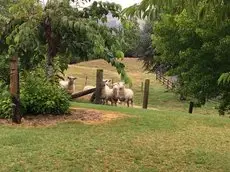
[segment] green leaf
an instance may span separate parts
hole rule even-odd
[[[20,37],[19,34],[17,34],[14,39],[14,41],[17,45],[19,42]]]

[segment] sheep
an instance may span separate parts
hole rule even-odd
[[[119,85],[116,83],[114,83],[112,89],[113,89],[113,93],[112,98],[114,104],[115,102],[115,106],[117,106],[117,103],[119,99]]]
[[[122,102],[126,102],[128,107],[129,107],[130,102],[133,108],[133,100],[134,94],[133,90],[129,89],[130,88],[125,88],[124,82],[120,82],[118,83],[119,87],[119,100]]]
[[[109,99],[111,102],[111,104],[113,104],[113,100],[111,99],[113,96],[113,89],[112,89],[108,86],[107,82],[103,81],[103,85],[101,95],[101,97],[103,104],[108,104]]]
[[[62,88],[66,90],[69,94],[71,94],[75,92],[75,81],[77,78],[72,76],[68,76],[68,80],[66,81],[59,81],[59,83],[61,87]]]
[[[106,103],[107,105],[109,100],[111,103],[111,105],[113,105],[117,106],[117,102],[119,97],[119,89],[118,85],[114,84],[114,85],[111,84],[111,80],[107,80],[103,81],[102,95],[101,99],[102,97],[103,104],[105,104]],[[109,86],[109,85],[113,87],[111,89]]]
[[[106,85],[110,88],[112,88],[112,80],[110,79],[104,79],[103,82],[105,82]]]

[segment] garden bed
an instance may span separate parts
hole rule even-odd
[[[23,117],[21,126],[31,126],[29,127],[38,126],[47,126],[56,125],[57,123],[68,122],[82,122],[86,124],[99,124],[111,121],[116,119],[120,119],[128,116],[126,115],[114,112],[107,111],[103,111],[88,109],[75,108],[71,108],[69,113],[64,115],[28,115]],[[0,124],[9,125],[16,125],[18,124],[13,124],[11,120],[7,119],[0,119]]]

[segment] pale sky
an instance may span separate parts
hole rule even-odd
[[[101,0],[104,1],[113,2],[119,4],[124,8],[128,7],[136,3],[138,3],[142,1],[140,0]]]
[[[128,7],[136,3],[138,3],[142,1],[143,0],[92,0],[91,4],[93,1],[102,1],[107,2],[105,1],[112,2],[119,4],[124,8]],[[47,0],[42,0],[42,2],[46,3]]]

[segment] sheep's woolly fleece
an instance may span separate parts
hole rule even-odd
[[[44,127],[56,125],[56,124],[66,122],[81,122],[85,124],[94,125],[106,123],[117,119],[121,119],[126,118],[131,116],[128,115],[110,111],[102,111],[90,109],[76,108],[71,108],[69,114],[67,115],[43,115],[31,116],[27,116],[22,119],[22,124],[18,125],[19,124],[13,124],[11,120],[4,119],[0,119],[0,124],[11,126],[16,126],[29,127]]]

